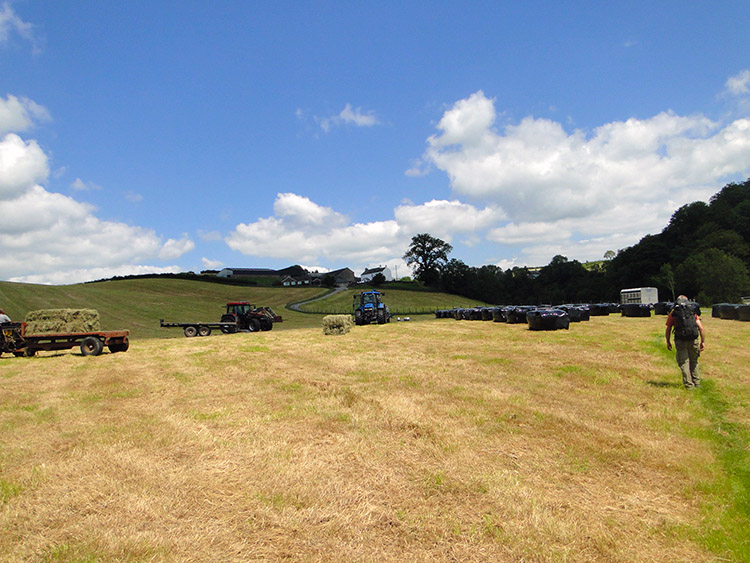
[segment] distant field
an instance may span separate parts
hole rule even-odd
[[[157,278],[110,281],[62,286],[51,286],[0,282],[0,307],[4,308],[14,320],[22,320],[29,310],[49,308],[93,308],[99,310],[103,330],[126,329],[131,330],[131,337],[136,339],[157,337],[182,336],[180,329],[163,329],[159,327],[159,319],[170,321],[219,321],[227,301],[247,300],[259,305],[271,307],[286,320],[273,328],[279,330],[317,325],[319,319],[284,309],[286,304],[315,296],[326,292],[319,288],[262,288],[224,285],[206,282]]]
[[[469,307],[486,304],[471,299],[441,292],[417,291],[401,289],[390,289],[386,287],[378,290],[385,293],[384,300],[393,314],[424,314],[431,313],[440,308]],[[351,289],[339,293],[323,300],[302,305],[301,310],[320,313],[352,313],[353,296],[358,295],[364,289]]]
[[[0,306],[15,320],[24,320],[27,311],[50,308],[93,308],[99,310],[103,330],[129,329],[132,338],[175,337],[183,335],[179,329],[161,329],[159,319],[176,322],[209,321],[218,322],[227,301],[246,300],[262,306],[269,306],[284,318],[284,322],[275,325],[274,330],[286,330],[320,325],[320,315],[305,314],[285,309],[286,305],[325,294],[328,290],[320,288],[279,288],[235,286],[189,280],[151,278],[100,282],[62,286],[51,286],[0,282]],[[475,301],[442,293],[399,289],[386,292],[386,302],[396,313],[400,311],[431,313],[438,307],[471,306]],[[331,297],[302,306],[303,311],[324,314],[332,312],[352,312],[352,289]]]
[[[705,318],[709,344],[702,358],[704,387],[694,392],[683,391],[674,358],[663,346],[663,318],[596,317],[562,332],[538,333],[519,325],[439,319],[358,327],[343,336],[323,336],[318,316],[306,315],[319,323],[315,328],[186,339],[139,339],[124,353],[87,357],[74,353],[41,353],[35,358],[0,357],[0,559],[7,561],[236,561],[265,560],[346,561],[697,561],[750,561],[750,346],[750,323]],[[162,294],[149,295],[144,286],[144,300],[155,302]]]

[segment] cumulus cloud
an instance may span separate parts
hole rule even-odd
[[[219,269],[225,264],[219,260],[215,260],[209,259],[205,257],[201,257],[201,262],[204,269]]]
[[[67,283],[147,271],[174,271],[176,266],[144,266],[143,262],[154,260],[173,260],[194,248],[194,243],[186,236],[164,242],[153,230],[97,218],[95,207],[65,195],[48,191],[42,186],[49,173],[47,157],[35,141],[25,141],[15,133],[9,133],[0,142],[0,264],[0,271],[6,280],[44,283]],[[85,187],[91,187],[80,181],[74,182],[74,189],[79,182]]]
[[[396,220],[401,228],[407,232],[414,233],[427,232],[437,237],[449,240],[457,233],[469,233],[484,230],[504,218],[504,213],[496,207],[490,206],[480,209],[468,204],[457,201],[433,200],[420,205],[406,204],[398,206],[394,212]]]
[[[359,127],[370,127],[378,124],[379,122],[373,111],[367,112],[363,112],[361,108],[353,108],[351,104],[347,103],[343,110],[338,114],[333,116],[322,118],[316,118],[320,126],[325,132],[329,132],[332,127],[344,125],[351,125]],[[300,110],[298,110],[297,116],[300,117]]]
[[[8,134],[0,142],[0,201],[14,198],[27,190],[30,186],[47,178],[49,171],[46,155],[35,141],[26,142],[15,134]]]
[[[437,126],[438,132],[429,138],[423,160],[447,174],[454,193],[469,199],[484,202],[493,212],[495,221],[506,217],[487,232],[487,239],[505,245],[533,245],[523,249],[528,256],[532,248],[553,240],[579,252],[585,237],[589,248],[594,248],[593,240],[615,247],[614,242],[633,244],[644,234],[662,229],[675,209],[685,203],[709,197],[726,181],[739,178],[750,170],[750,120],[745,118],[722,124],[700,115],[682,116],[666,111],[647,119],[633,119],[605,124],[588,133],[580,130],[569,132],[559,122],[531,117],[500,127],[494,101],[478,91],[447,109]],[[742,94],[750,79],[741,74],[726,84],[733,91]]]
[[[23,132],[29,129],[36,123],[50,120],[50,114],[46,108],[26,98],[19,98],[13,95],[9,95],[4,99],[0,97],[0,136],[11,132],[18,133]]]
[[[279,193],[274,204],[275,217],[258,218],[255,222],[239,224],[225,240],[229,247],[244,254],[260,257],[280,258],[309,263],[321,262],[348,263],[362,263],[390,258],[403,241],[403,236],[394,220],[365,223],[350,224],[343,215],[329,208],[317,205],[307,198],[289,193]]]
[[[750,70],[746,69],[737,74],[726,81],[725,88],[726,93],[735,96],[741,96],[750,94]]]
[[[77,178],[70,186],[73,190],[78,191],[84,191],[101,190],[102,188],[98,185],[92,182],[85,182],[79,178]]]

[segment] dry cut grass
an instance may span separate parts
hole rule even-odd
[[[703,438],[711,423],[698,396],[681,390],[674,360],[662,350],[663,320],[610,317],[573,325],[570,331],[538,334],[518,325],[446,320],[354,327],[349,333],[330,339],[316,329],[135,342],[128,353],[86,357],[68,353],[0,359],[0,553],[5,561],[245,561],[252,560],[367,561],[713,561],[726,554],[711,552],[701,534],[714,524],[709,488],[722,468],[711,442]],[[745,405],[748,397],[747,350],[723,346],[750,335],[750,325],[705,319],[711,339],[704,360],[704,377]],[[743,408],[727,410],[736,424],[747,424]]]

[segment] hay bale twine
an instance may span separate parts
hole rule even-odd
[[[354,323],[351,315],[327,315],[322,319],[323,329],[323,333],[326,335],[338,335],[345,334],[349,332]]]
[[[98,311],[94,309],[47,309],[28,312],[25,320],[27,324],[26,333],[31,334],[96,332],[100,330],[100,320]]]

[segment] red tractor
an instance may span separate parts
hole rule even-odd
[[[261,330],[265,331],[273,329],[273,323],[282,321],[281,316],[277,315],[268,307],[256,307],[252,304],[248,302],[229,302],[227,305],[226,313],[222,315],[220,323],[236,323],[236,329],[241,331],[246,330],[252,332]]]

